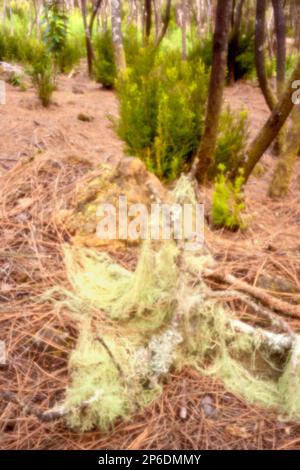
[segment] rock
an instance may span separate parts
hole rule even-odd
[[[73,93],[76,94],[84,94],[85,92],[83,88],[78,85],[73,85],[72,90]]]
[[[6,346],[4,341],[0,341],[0,367],[3,368],[7,366],[7,359],[6,350]]]
[[[94,121],[94,117],[86,113],[79,113],[77,117],[78,119],[79,120],[85,122],[90,122]]]
[[[216,409],[214,405],[213,400],[209,395],[206,395],[201,401],[201,407],[204,413],[205,417],[214,419],[215,418],[216,418],[218,414],[218,410]]]

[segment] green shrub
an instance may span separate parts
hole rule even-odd
[[[251,78],[255,77],[256,70],[255,63],[254,38],[254,30],[250,29],[250,31],[246,33],[241,32],[239,43],[237,50],[235,63],[234,68],[234,75],[235,81],[244,78]]]
[[[45,52],[45,46],[37,39],[33,37],[29,37],[20,33],[10,34],[6,31],[7,32],[0,32],[0,60],[5,61],[12,62],[16,62],[26,64],[31,64],[39,61],[41,57]]]
[[[55,81],[52,61],[51,60],[48,55],[44,55],[39,61],[34,63],[31,71],[33,83],[37,90],[39,99],[44,107],[48,107],[50,105],[53,92],[55,89]]]
[[[10,74],[8,81],[12,86],[17,87],[21,87],[22,85],[22,78],[16,73],[14,72]]]
[[[106,88],[111,88],[114,86],[117,75],[117,72],[114,57],[113,45],[112,38],[112,32],[108,30],[98,36],[95,41],[95,49],[96,59],[94,65],[94,72],[95,78],[97,82],[102,84]]]
[[[213,42],[212,34],[210,34],[200,39],[199,39],[198,35],[194,40],[191,49],[188,54],[188,61],[192,63],[201,60],[205,66],[206,70],[209,70],[212,65]]]
[[[156,53],[150,48],[141,49],[135,63],[128,69],[126,77],[120,79],[117,87],[120,100],[120,118],[118,124],[118,133],[127,145],[128,152],[137,156],[144,160],[149,170],[153,172],[162,179],[171,180],[175,179],[184,168],[188,167],[197,148],[202,134],[207,90],[207,75],[203,64],[199,61],[192,64],[182,61],[179,52]]]
[[[127,29],[125,34],[124,35],[124,46],[127,64],[130,66],[134,64],[136,62],[138,53],[142,47],[142,36],[138,29],[134,26],[130,25]]]
[[[219,170],[219,174],[215,180],[214,190],[212,198],[212,208],[211,213],[213,224],[219,228],[223,227],[229,230],[234,231],[245,227],[245,223],[243,219],[243,212],[245,208],[243,193],[244,176],[241,170],[233,183],[227,177],[225,172],[226,168],[224,165],[220,164],[218,168]]]
[[[47,8],[48,14],[47,20],[48,21],[44,20],[43,39],[48,51],[51,53],[54,58],[58,58],[65,46],[67,39],[67,24],[68,18],[64,12],[61,8],[59,2],[52,1]]]
[[[81,58],[85,56],[85,51],[84,46],[82,43],[82,38],[77,38],[69,37],[66,42],[64,46],[60,52],[57,57],[57,62],[60,73],[67,73],[71,71],[73,67],[79,63]]]
[[[0,31],[0,60],[25,64],[32,64],[40,61],[46,50],[53,57],[57,70],[64,72],[68,72],[73,66],[79,62],[80,58],[85,56],[85,49],[84,36],[82,26],[82,18],[80,17],[80,25],[81,29],[75,28],[75,19],[78,23],[78,11],[71,16],[71,25],[68,29],[68,19],[62,11],[56,6],[50,5],[48,13],[49,22],[44,18],[42,24],[42,40],[36,38],[35,29],[29,37],[28,32],[31,20],[28,1],[22,3],[18,1],[11,4],[13,14],[14,28],[14,33],[12,34],[9,29],[9,22],[7,22],[6,28]]]
[[[224,165],[229,173],[233,173],[236,174],[238,169],[243,163],[248,136],[248,125],[247,112],[245,111],[239,113],[231,111],[228,107],[227,110],[222,113],[219,126],[217,145],[215,156],[214,168],[212,168],[212,177],[215,174],[220,164]]]

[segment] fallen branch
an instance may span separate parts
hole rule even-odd
[[[293,305],[272,296],[262,289],[251,285],[237,278],[231,274],[222,274],[218,272],[212,270],[206,269],[203,273],[203,277],[211,278],[219,282],[223,282],[232,286],[237,290],[246,293],[260,301],[264,305],[270,308],[274,311],[288,317],[300,319],[300,310],[299,306]]]
[[[40,421],[44,423],[52,422],[64,418],[71,410],[70,410],[63,406],[59,405],[45,411],[39,411],[33,406],[22,401],[15,393],[11,392],[5,392],[0,395],[2,399],[8,402],[14,403],[18,405],[26,415],[34,416]],[[101,397],[101,390],[99,390],[87,400],[84,400],[81,404],[76,407],[83,411],[90,406]]]
[[[294,348],[294,339],[289,335],[283,334],[279,334],[268,331],[261,328],[256,328],[239,320],[230,320],[229,323],[232,329],[241,333],[246,334],[266,343],[267,346],[275,352],[284,353],[288,352]]]
[[[270,321],[272,326],[278,327],[283,331],[293,337],[295,336],[295,334],[287,322],[286,322],[275,313],[268,309],[268,308],[258,304],[245,294],[233,290],[227,291],[213,291],[207,295],[207,298],[225,299],[231,297],[240,300],[252,309],[257,315],[266,319]]]

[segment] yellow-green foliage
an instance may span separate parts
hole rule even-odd
[[[219,165],[221,164],[225,166],[228,173],[235,173],[242,164],[243,162],[248,136],[248,124],[247,113],[246,111],[240,112],[234,112],[228,107],[222,114],[221,116],[218,133],[217,146],[214,163],[214,167],[211,169],[213,174],[217,173]]]
[[[243,195],[243,190],[244,178],[242,172],[236,177],[234,182],[231,182],[226,175],[224,165],[220,164],[219,167],[219,174],[216,178],[214,186],[214,190],[212,200],[212,207],[211,214],[213,223],[217,227],[224,227],[230,230],[237,230],[246,227],[242,217],[245,206]]]
[[[45,55],[39,59],[39,61],[35,62],[32,67],[31,71],[32,79],[33,83],[37,90],[38,96],[41,102],[44,107],[48,107],[50,104],[52,95],[55,88],[55,80],[52,62],[51,61],[48,55]]]
[[[94,65],[94,73],[96,81],[102,84],[106,88],[111,88],[114,86],[117,75],[117,71],[114,58],[113,44],[112,39],[112,34],[110,30],[108,30],[98,35],[94,42],[94,45],[96,53],[96,59]]]
[[[118,92],[120,100],[120,119],[118,125],[118,132],[120,136],[126,143],[130,153],[139,157],[145,161],[148,168],[161,178],[169,180],[175,179],[185,167],[189,166],[192,158],[198,146],[202,134],[207,90],[207,74],[203,64],[199,61],[192,64],[182,61],[179,53],[175,51],[163,52],[159,53],[148,48],[141,49],[138,57],[135,62],[129,69],[125,77],[121,77],[118,86]]]

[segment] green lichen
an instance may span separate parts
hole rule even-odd
[[[118,418],[126,419],[134,412],[142,408],[160,392],[161,378],[166,376],[171,367],[180,368],[185,365],[192,365],[204,374],[216,376],[222,380],[227,388],[250,402],[273,408],[290,418],[300,419],[300,398],[299,338],[295,344],[294,351],[289,358],[281,358],[279,367],[259,336],[252,337],[232,329],[233,313],[210,296],[211,292],[201,277],[202,270],[212,264],[212,259],[201,250],[197,252],[180,252],[174,241],[144,242],[136,270],[130,272],[104,254],[91,249],[66,246],[64,251],[66,269],[71,286],[69,290],[57,287],[46,295],[60,308],[68,309],[78,323],[79,339],[70,359],[70,384],[64,405],[68,411],[67,418],[69,426],[85,430],[95,427],[106,428]],[[263,360],[264,369],[256,367],[259,357]],[[186,185],[188,180],[183,179],[179,184]],[[182,198],[181,188],[177,188],[177,193]]]

